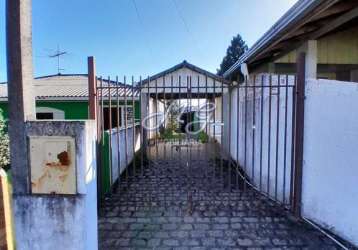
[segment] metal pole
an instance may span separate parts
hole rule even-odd
[[[239,155],[240,145],[240,120],[241,122],[240,115],[240,86],[238,82],[237,85],[237,123],[237,136],[236,155],[236,168],[237,168],[235,172],[236,174],[236,188],[239,188],[239,175],[238,171],[240,170],[240,164],[239,160],[240,154]],[[243,181],[245,181],[244,179]]]
[[[120,123],[120,118],[119,109],[120,111],[119,102],[119,84],[118,75],[116,78],[116,118],[117,122],[116,135],[117,153],[117,160],[118,176],[117,187],[119,187],[118,190],[119,193],[120,191],[120,179],[121,175],[120,158],[120,137],[119,133]]]
[[[278,80],[277,95],[276,101],[277,99],[277,103],[276,109],[277,107],[276,114],[276,145],[275,166],[275,198],[277,201],[277,197],[278,189],[277,187],[278,183],[278,174],[279,156],[279,142],[280,124],[280,89],[281,85],[280,83],[281,79],[279,74],[278,76]]]
[[[248,114],[247,110],[248,96],[248,80],[246,76],[245,79],[245,104],[244,117],[245,115],[244,122],[244,173],[245,176],[249,175],[247,173],[247,120]],[[246,190],[246,181],[244,181],[244,190]],[[246,177],[245,178],[246,180]]]
[[[264,93],[265,95],[264,88],[264,76],[262,76],[261,79],[261,94],[260,113],[260,178],[259,182],[260,187],[259,190],[262,191],[262,176],[263,158],[263,131],[264,113]]]
[[[296,217],[301,217],[301,207],[302,185],[302,175],[303,157],[304,123],[304,112],[305,84],[305,53],[301,53],[298,55],[297,68],[297,90],[296,95],[297,95],[295,127],[295,155],[294,188],[294,213]]]
[[[289,82],[288,75],[286,75],[285,94],[285,113],[284,117],[285,122],[284,129],[284,161],[283,166],[284,164],[283,177],[283,204],[285,204],[286,198],[285,196],[286,192],[285,193],[286,185],[286,177],[287,159],[287,132],[288,106],[288,89],[289,87],[288,80]]]
[[[111,80],[109,76],[108,78],[108,106],[109,124],[109,130],[108,137],[109,135],[108,144],[109,152],[108,156],[109,164],[109,171],[110,183],[110,187],[113,183],[113,178],[112,173],[113,175],[112,166],[112,107],[111,88]]]
[[[252,172],[251,174],[253,183],[255,183],[255,151],[256,147],[255,143],[256,135],[256,74],[253,79],[253,107],[252,112],[253,117],[252,124],[252,162]]]
[[[272,104],[272,75],[270,75],[269,78],[269,105],[268,124],[268,165],[267,170],[268,168],[267,181],[267,193],[269,196],[270,188],[270,177],[271,159],[271,122]]]
[[[132,144],[133,158],[132,162],[133,166],[133,175],[135,178],[136,174],[136,161],[135,152],[136,134],[135,116],[135,104],[134,87],[134,77],[132,76],[131,94],[132,96],[132,133]]]
[[[96,84],[97,80],[96,77],[95,64],[95,60],[93,56],[91,56],[87,58],[88,64],[88,84],[89,104],[89,119],[97,120],[96,119],[96,109],[97,101]]]

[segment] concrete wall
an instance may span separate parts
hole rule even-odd
[[[135,128],[135,132],[134,149],[133,146],[133,126],[129,126],[127,129],[123,128],[116,129],[112,129],[111,138],[111,144],[112,148],[111,159],[112,181],[111,186],[118,178],[118,172],[121,174],[132,161],[134,156],[134,151],[137,152],[141,148],[140,139],[140,127],[138,124]],[[127,135],[127,143],[125,143],[126,139],[126,133]],[[126,155],[126,145],[127,147],[127,158]],[[135,166],[138,167],[140,166]]]
[[[276,198],[282,202],[289,203],[290,186],[292,131],[292,88],[288,88],[287,99],[287,132],[285,137],[285,119],[286,95],[285,88],[281,88],[279,102],[278,101],[277,95],[273,94],[271,98],[271,123],[270,140],[269,137],[269,88],[264,88],[263,95],[263,103],[261,100],[261,88],[255,88],[255,102],[253,98],[253,88],[247,88],[247,102],[245,105],[245,88],[239,88],[239,106],[238,103],[238,90],[236,86],[231,93],[231,132],[226,144],[230,144],[230,151],[231,157],[239,163],[245,171],[248,177],[254,185],[274,198]],[[278,144],[278,150],[277,172],[276,171],[276,135],[277,124],[279,125]],[[263,84],[269,86],[269,75],[264,75]],[[278,77],[273,75],[272,79],[273,85],[278,85]],[[286,77],[281,77],[280,85],[286,85]],[[256,78],[256,85],[261,85],[261,76]],[[279,104],[279,122],[277,123],[277,107]],[[293,84],[293,77],[289,76],[289,84]],[[254,111],[255,109],[255,124],[253,123]],[[283,157],[285,149],[287,157]],[[246,144],[245,141],[245,126],[246,128]],[[272,91],[277,94],[277,88]],[[285,139],[286,141],[286,149],[285,148]],[[245,109],[247,113],[245,117]]]
[[[97,209],[96,176],[96,125],[94,121],[36,121],[36,122],[26,122],[26,132],[27,136],[70,136],[75,138],[76,154],[76,162],[77,194],[73,195],[30,195],[30,191],[26,194],[14,194],[13,199],[16,245],[16,249],[87,249],[97,249]]]
[[[357,217],[358,197],[358,153],[358,117],[357,113],[358,101],[358,84],[345,82],[322,80],[308,80],[307,84],[305,108],[304,154],[303,177],[302,210],[303,216],[310,219],[340,236],[358,245],[358,221]]]

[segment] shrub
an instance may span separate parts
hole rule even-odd
[[[0,121],[0,167],[6,169],[8,169],[10,165],[10,158],[9,141],[9,137],[7,133],[7,126],[5,121],[1,120]]]

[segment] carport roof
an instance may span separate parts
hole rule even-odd
[[[214,79],[220,82],[227,83],[227,81],[223,78],[215,74],[189,63],[185,60],[184,61],[170,68],[159,73],[149,77],[149,80],[152,81],[160,78],[170,74],[182,68],[187,68],[195,72],[205,75]],[[146,84],[148,82],[148,78],[147,78],[142,81],[142,84]]]

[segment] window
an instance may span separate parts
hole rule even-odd
[[[65,112],[61,110],[53,108],[45,107],[37,107],[36,110],[36,119],[40,120],[49,119],[64,120],[65,118]]]
[[[133,123],[132,118],[133,120],[133,108],[131,107],[127,107],[127,111],[125,114],[124,109],[124,106],[120,106],[119,109],[116,108],[118,107],[111,107],[111,114],[109,111],[109,107],[103,107],[103,126],[104,130],[106,130],[110,129],[110,117],[111,119],[111,128],[122,127],[126,126],[125,125],[125,115],[127,116],[127,126],[132,124]],[[117,114],[117,109],[118,111],[118,113]]]
[[[54,119],[54,117],[53,113],[47,112],[49,113],[42,112],[44,113],[36,113],[36,119],[39,120],[45,120]]]
[[[104,130],[108,130],[110,127],[110,117],[111,119],[111,128],[115,128],[119,126],[123,126],[121,117],[122,113],[122,108],[118,109],[118,116],[117,113],[117,107],[112,107],[111,110],[111,114],[109,113],[109,109],[108,107],[104,107],[103,110],[103,122]],[[118,122],[118,118],[119,116],[119,120]]]

